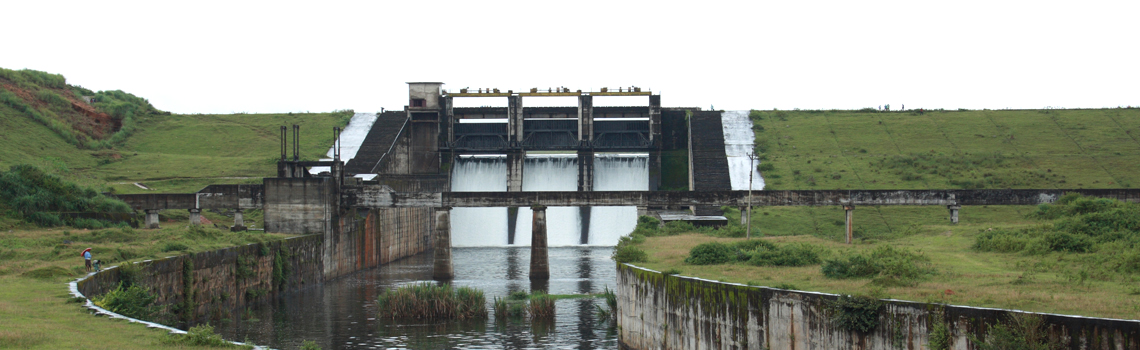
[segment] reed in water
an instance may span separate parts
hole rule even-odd
[[[454,319],[458,320],[483,319],[487,317],[486,299],[483,291],[468,287],[461,287],[455,288],[448,284],[438,285],[430,283],[419,283],[404,286],[381,293],[378,298],[379,316],[384,318],[399,319]]]

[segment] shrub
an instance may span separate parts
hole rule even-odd
[[[690,256],[683,261],[688,264],[699,265],[708,265],[728,263],[736,260],[736,254],[734,250],[725,244],[717,242],[711,242],[698,245],[691,249]]]
[[[37,167],[29,165],[14,165],[6,172],[0,173],[0,205],[8,206],[25,221],[42,226],[57,226],[66,223],[56,212],[113,212],[122,213],[129,212],[130,208],[124,202],[102,195],[90,188],[85,188],[63,180],[57,176],[43,171]],[[100,222],[94,222],[85,220],[79,220],[77,224],[91,228],[100,228],[105,225]]]
[[[188,246],[182,243],[176,242],[166,242],[161,249],[162,252],[183,251],[189,250]]]
[[[828,303],[827,308],[831,315],[831,320],[840,327],[852,331],[857,331],[863,333],[868,333],[874,330],[878,326],[879,311],[883,304],[879,299],[867,296],[859,296],[841,295],[835,300]]]
[[[108,292],[105,294],[92,299],[94,304],[110,311],[129,317],[145,320],[150,319],[156,311],[156,307],[153,304],[156,299],[147,289],[139,285],[127,285],[121,282],[117,288]]]
[[[620,246],[615,247],[614,251],[611,257],[616,263],[624,263],[645,262],[648,260],[648,256],[646,252],[634,246],[628,245],[619,245]]]
[[[866,255],[862,254],[851,255],[843,258],[826,261],[821,268],[821,272],[827,277],[839,279],[850,278],[872,278],[872,282],[882,285],[891,285],[912,286],[936,272],[930,265],[929,258],[917,253],[884,245],[877,248]]]
[[[306,340],[305,341],[304,340],[300,349],[303,350],[321,350],[321,347],[317,345],[314,341]]]
[[[804,266],[818,264],[820,263],[819,248],[808,244],[789,244],[775,249],[759,249],[752,253],[748,261],[749,264],[757,266]]]
[[[984,342],[972,334],[967,334],[970,342],[978,348],[984,350],[1043,350],[1062,349],[1061,344],[1050,343],[1048,339],[1048,333],[1044,323],[1044,317],[1040,315],[1016,313],[1010,316],[1007,321],[990,326],[986,333]]]
[[[607,307],[603,309],[600,305],[596,305],[598,318],[604,320],[616,321],[617,313],[617,305],[616,294],[611,289],[610,291],[607,286],[602,294],[603,298]]]

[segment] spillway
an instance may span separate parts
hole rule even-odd
[[[750,111],[726,111],[721,116],[724,136],[725,150],[728,161],[731,189],[736,190],[749,190],[749,173],[753,176],[752,189],[761,191],[764,187],[764,181],[761,174],[755,167],[760,163],[750,163],[748,156],[754,149],[755,135],[752,129],[753,124],[748,115]]]
[[[341,159],[346,163],[355,157],[377,118],[376,113],[355,113],[346,127],[341,132],[339,136],[341,147]],[[330,160],[335,156],[335,143],[321,160]],[[312,167],[309,173],[314,174],[329,171],[330,167]]]
[[[585,246],[614,246],[620,236],[630,233],[636,224],[637,214],[635,207],[594,207],[584,211],[576,207],[551,207],[547,209],[548,231],[548,246],[583,246],[583,222],[588,222]],[[452,246],[457,247],[508,246],[508,208],[452,208]],[[526,155],[523,166],[523,191],[577,191],[577,156],[570,154]],[[600,154],[595,157],[594,188],[598,191],[627,190],[648,190],[648,159],[646,154]],[[507,175],[505,156],[466,156],[456,159],[452,175],[452,191],[505,191]],[[514,246],[530,246],[531,224],[532,212],[528,207],[518,208]]]

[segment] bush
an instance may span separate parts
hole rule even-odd
[[[1050,350],[1063,348],[1061,344],[1050,343],[1043,316],[1034,314],[1025,314],[1017,313],[1010,316],[1007,321],[990,326],[986,333],[984,342],[972,334],[967,334],[969,341],[979,349],[986,350]]]
[[[840,327],[852,331],[857,331],[863,333],[868,333],[874,330],[878,326],[879,311],[883,304],[879,299],[867,296],[859,296],[841,295],[834,301],[828,303],[827,308],[831,315],[831,320]]]
[[[129,212],[130,208],[124,202],[102,195],[90,188],[85,188],[64,180],[55,175],[49,174],[34,166],[28,165],[14,165],[6,172],[0,173],[0,205],[8,206],[25,221],[42,226],[59,226],[66,222],[56,213],[63,212],[109,212],[122,213]],[[71,221],[87,228],[100,228],[107,225],[93,220],[84,219]]]
[[[884,245],[877,248],[866,255],[862,254],[851,255],[844,258],[829,260],[824,263],[821,270],[825,277],[838,279],[853,278],[872,278],[873,283],[885,285],[912,286],[937,272],[930,266],[929,258],[917,253]]]
[[[533,293],[528,302],[528,313],[532,319],[545,320],[553,320],[555,313],[555,297],[540,291]]]
[[[626,263],[645,262],[648,260],[648,256],[646,252],[632,245],[619,245],[620,246],[615,247],[614,251],[611,257],[616,263]]]
[[[183,251],[189,250],[189,247],[187,245],[177,242],[166,242],[161,249],[162,252]]]
[[[710,265],[727,263],[737,260],[735,250],[725,244],[717,242],[711,242],[698,245],[691,249],[690,254],[684,261],[686,264],[701,265]]]
[[[759,249],[752,253],[748,261],[749,264],[757,266],[804,266],[818,264],[820,263],[820,248],[807,244],[790,244],[774,249]]]
[[[157,310],[153,304],[156,299],[147,289],[139,285],[130,285],[128,286],[124,283],[120,283],[116,289],[112,290],[101,296],[92,299],[94,304],[110,311],[129,317],[138,319],[147,320],[151,318]]]

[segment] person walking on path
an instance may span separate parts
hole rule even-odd
[[[92,268],[92,262],[91,258],[92,258],[91,252],[92,248],[86,248],[82,253],[82,255],[85,261],[85,268],[87,272],[91,272]]]

